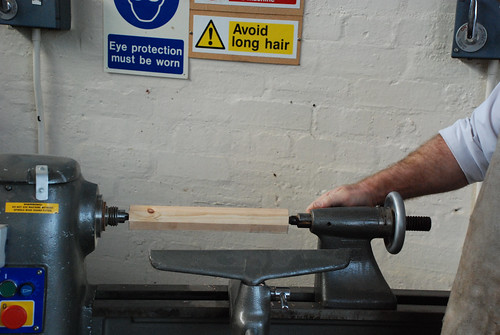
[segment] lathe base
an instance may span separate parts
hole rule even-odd
[[[123,335],[198,334],[212,335],[230,334],[228,293],[226,286],[103,285],[96,288],[96,297],[93,307],[92,334],[101,335]],[[396,310],[365,310],[325,309],[315,302],[313,288],[291,288],[291,298],[289,302],[289,310],[282,310],[279,302],[272,302],[270,334],[275,335],[288,334],[301,335],[299,334],[374,335],[382,334],[389,335],[412,335],[423,334],[427,335],[440,334],[444,314],[449,294],[443,291],[394,290],[398,303]]]

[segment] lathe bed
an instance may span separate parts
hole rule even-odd
[[[174,286],[150,285],[100,285],[95,288],[95,299],[93,304],[92,325],[93,335],[144,334],[150,335],[169,334],[215,334],[230,334],[228,288],[222,285],[195,286],[179,285]],[[376,334],[395,335],[440,334],[444,314],[449,295],[447,291],[393,290],[398,302],[396,310],[382,310],[326,309],[321,307],[320,303],[314,302],[314,289],[310,287],[292,287],[287,310],[282,309],[279,301],[272,302],[270,325],[270,334],[310,334],[361,335]]]

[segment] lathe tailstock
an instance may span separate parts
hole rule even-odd
[[[228,286],[116,285],[91,286],[87,282],[84,264],[85,257],[94,250],[96,240],[108,225],[114,225],[128,220],[128,213],[115,207],[108,207],[99,193],[97,185],[84,180],[77,162],[67,158],[33,155],[0,155],[0,244],[0,289],[0,334],[100,335],[221,334],[243,335],[292,334],[426,334],[439,334],[448,296],[447,292],[390,290],[371,252],[370,241],[375,238],[384,238],[388,252],[399,253],[407,230],[430,230],[429,218],[406,218],[402,201],[398,194],[389,194],[385,207],[369,208],[332,208],[291,216],[284,210],[289,224],[308,229],[319,237],[319,250],[151,250],[149,260],[155,269],[221,277],[230,279]],[[249,211],[207,211],[197,212],[197,227],[204,229],[208,226],[222,229],[222,221],[237,217],[242,221],[232,227],[240,231],[285,232],[280,211],[265,212],[267,227],[257,227],[259,219],[247,217]],[[187,223],[171,222],[166,208],[147,208],[143,219],[149,222],[146,229],[179,229]],[[266,285],[267,280],[307,274],[317,275],[316,287],[276,287]],[[207,219],[207,213],[219,220]]]

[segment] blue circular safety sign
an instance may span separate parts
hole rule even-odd
[[[163,26],[172,19],[176,12],[179,4],[179,0],[114,0],[115,5],[119,13],[126,21],[137,28],[146,29],[154,29]]]

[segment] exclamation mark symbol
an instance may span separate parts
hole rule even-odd
[[[195,47],[198,48],[220,49],[224,50],[225,48],[223,41],[221,40],[217,30],[217,29],[211,19],[201,35]],[[2,1],[4,0],[0,0],[0,2]]]

